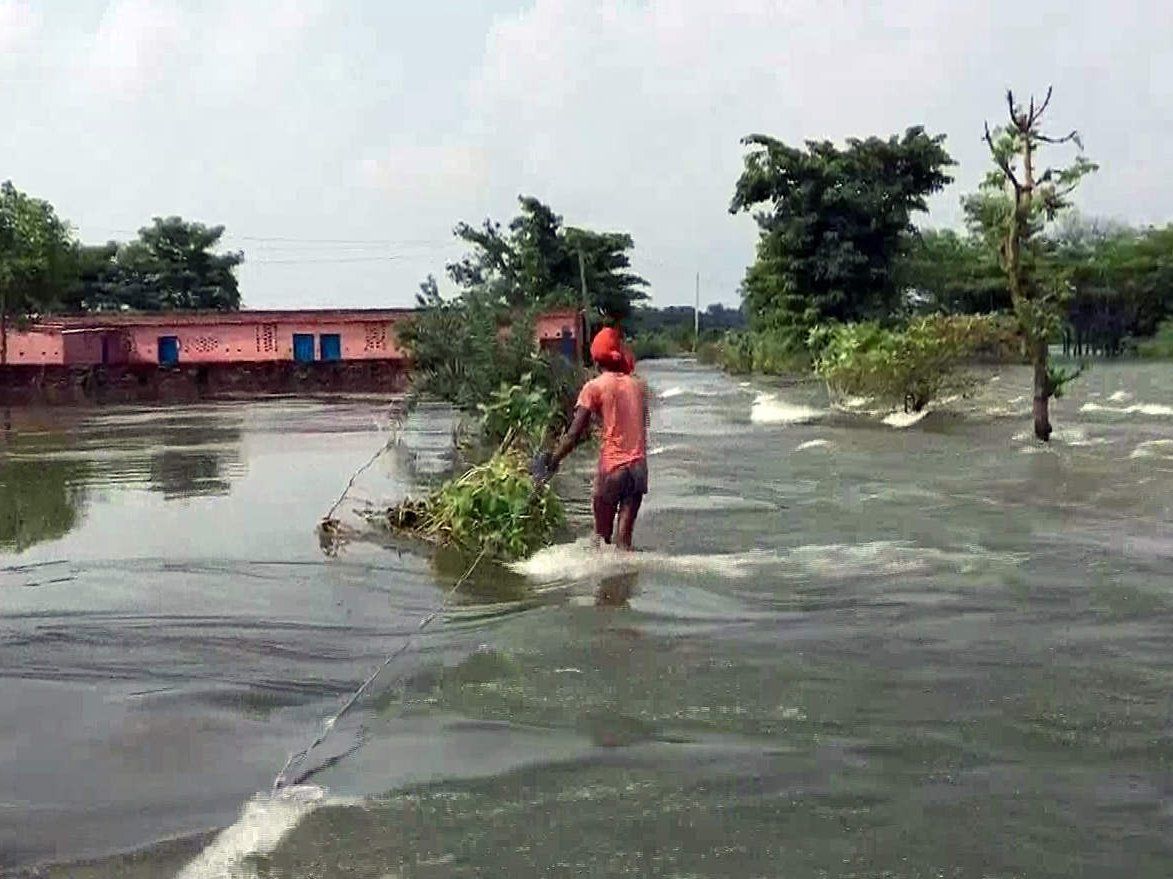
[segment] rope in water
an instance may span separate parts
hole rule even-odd
[[[469,567],[444,596],[434,610],[420,620],[416,628],[363,682],[334,715],[325,722],[319,734],[306,748],[291,754],[274,780],[273,794],[289,784],[304,781],[314,770],[303,773],[293,782],[289,780],[289,772],[307,759],[310,753],[325,741],[340,719],[349,712],[378,676],[413,644],[415,636],[421,632],[445,610],[450,600],[472,574],[487,552],[488,547],[484,547]],[[387,441],[364,463],[352,474],[343,491],[323,519],[323,523],[329,523],[350,492],[359,476],[368,469],[395,444],[411,405],[404,403],[393,413],[391,434]]]
[[[415,632],[411,634],[394,650],[385,659],[363,682],[336,713],[326,721],[319,735],[305,748],[291,755],[274,780],[273,793],[277,793],[281,789],[291,783],[287,777],[287,773],[306,759],[312,751],[325,741],[337,723],[358,701],[378,676],[384,670],[413,644],[415,637],[436,619],[447,607],[451,599],[472,574],[487,553],[487,546],[480,552],[469,567],[445,594],[437,606],[418,622]],[[294,783],[299,783],[310,775],[312,771],[301,776]]]
[[[331,520],[350,492],[359,476],[368,469],[398,441],[405,420],[410,407],[410,403],[404,402],[394,408],[392,414],[390,434],[383,446],[378,449],[375,453],[352,474],[341,494],[323,518],[323,522]]]

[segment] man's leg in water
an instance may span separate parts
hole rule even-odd
[[[623,501],[619,508],[618,517],[618,531],[617,544],[620,549],[630,552],[633,548],[632,542],[634,525],[642,503],[642,494],[636,493]]]
[[[596,537],[609,545],[612,540],[617,503],[612,499],[597,491],[592,500]]]

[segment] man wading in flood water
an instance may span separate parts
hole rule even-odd
[[[602,440],[592,499],[596,538],[610,545],[618,513],[618,533],[615,541],[620,549],[631,551],[633,529],[648,483],[647,461],[648,391],[643,381],[633,376],[634,358],[624,347],[618,330],[608,327],[600,331],[591,343],[591,358],[602,369],[602,374],[586,383],[581,390],[572,422],[552,453],[543,453],[535,463],[535,477],[540,483],[548,480],[563,461],[588,433],[593,415],[602,421]]]

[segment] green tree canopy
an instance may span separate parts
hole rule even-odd
[[[909,236],[894,267],[896,281],[915,306],[923,310],[959,314],[989,313],[1010,309],[1009,286],[996,258],[978,237],[946,229],[925,229]]]
[[[224,231],[224,226],[209,226],[175,217],[155,218],[152,224],[140,230],[138,239],[118,249],[111,283],[99,285],[98,292],[103,297],[95,307],[123,307],[147,311],[179,309],[238,310],[242,301],[234,270],[244,261],[240,252],[215,253]]]
[[[58,305],[70,285],[74,269],[74,243],[68,225],[58,218],[52,206],[48,202],[31,197],[17,189],[9,180],[0,185],[0,365],[7,362],[7,325],[10,317],[22,318],[49,311]]]
[[[1065,319],[1079,343],[1093,345],[1108,354],[1121,353],[1125,339],[1152,336],[1164,317],[1173,313],[1173,227],[1136,229],[1117,223],[1085,218],[1071,211],[1048,236],[1047,245],[1051,259],[1070,290]]]
[[[469,254],[448,266],[448,277],[463,291],[475,290],[490,301],[512,308],[582,303],[579,254],[588,292],[589,305],[601,315],[620,320],[630,314],[633,304],[646,299],[645,280],[631,272],[629,253],[635,244],[627,233],[600,232],[564,226],[562,218],[535,197],[520,197],[520,212],[503,231],[501,224],[487,219],[479,228],[461,222],[454,233],[473,248]]]
[[[794,148],[766,135],[751,135],[742,142],[750,148],[730,206],[730,212],[753,211],[760,230],[756,261],[748,271],[742,288],[748,315],[754,329],[778,329],[804,344],[810,327],[822,322],[888,318],[899,306],[900,292],[892,266],[910,230],[910,214],[926,209],[926,198],[952,180],[943,169],[954,163],[942,145],[944,136],[930,136],[920,127],[913,127],[900,136],[849,140],[843,149],[829,142],[808,142],[805,149]]]

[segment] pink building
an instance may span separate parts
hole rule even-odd
[[[22,331],[9,331],[7,361],[10,365],[222,364],[278,361],[403,360],[405,355],[396,344],[394,325],[412,312],[405,310],[292,311],[262,311],[137,314],[118,313],[48,318]]]
[[[208,312],[143,314],[119,313],[52,317],[20,330],[9,328],[5,365],[48,366],[243,364],[281,362],[406,361],[406,353],[396,344],[395,325],[412,314],[412,309],[360,310],[334,310]],[[535,334],[540,347],[561,352],[574,361],[580,359],[582,315],[571,309],[548,312],[538,318]]]

